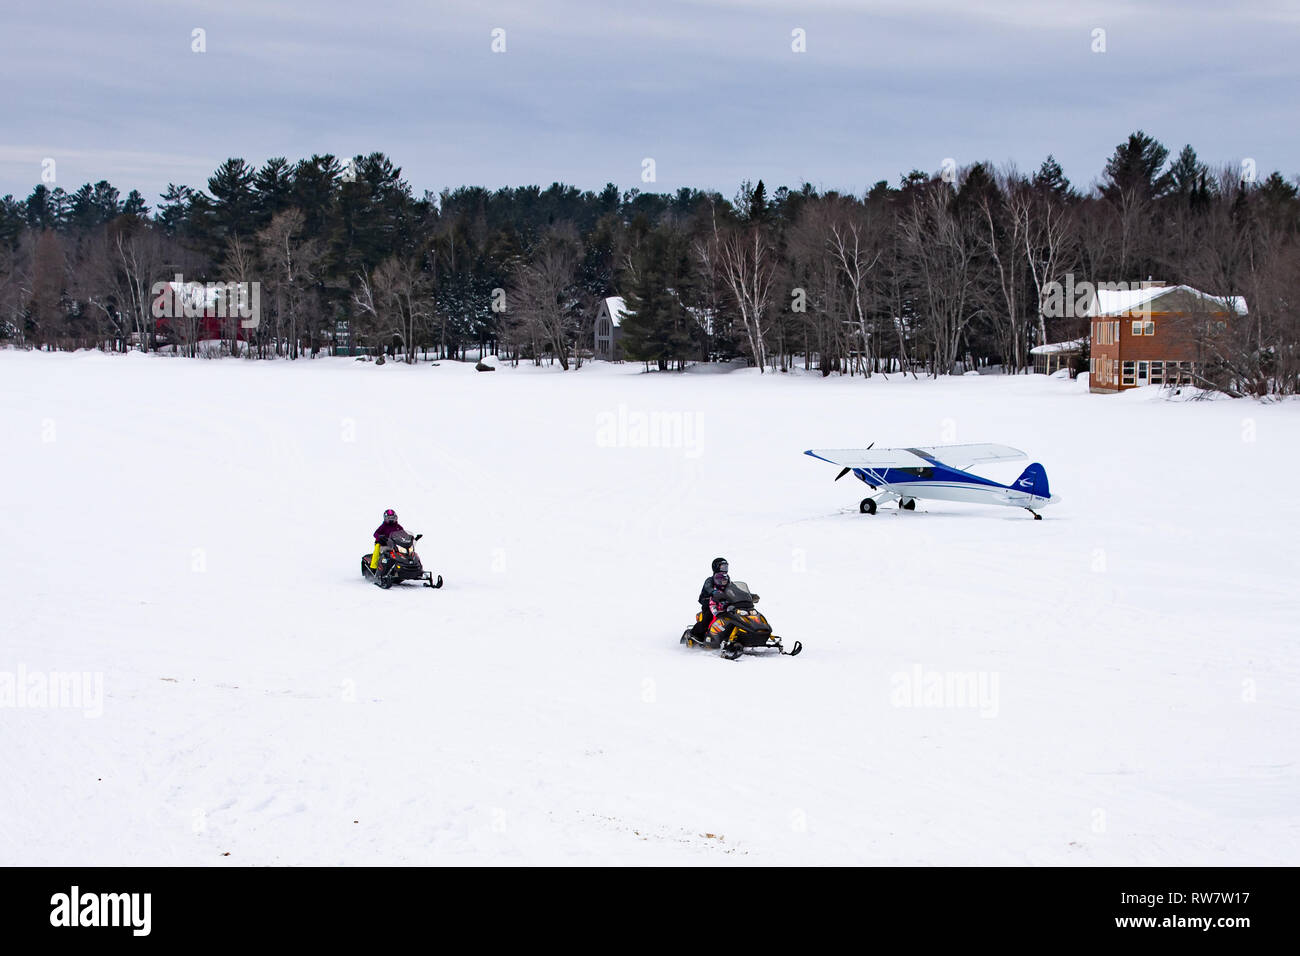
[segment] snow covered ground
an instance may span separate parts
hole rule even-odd
[[[1158,390],[1092,397],[1071,381],[974,375],[939,381],[834,380],[748,371],[642,375],[637,365],[479,372],[459,364],[381,367],[344,360],[261,363],[0,351],[0,864],[1300,864],[1300,654],[1297,650],[1300,404],[1168,401]],[[989,440],[1019,446],[1044,465],[1062,502],[1036,523],[1023,511],[922,501],[916,513],[857,514],[864,487],[800,451],[871,443],[882,446]],[[757,590],[778,634],[805,642],[802,657],[730,661],[677,644],[714,556]],[[447,587],[383,592],[360,581],[358,562],[384,507],[394,507]],[[1009,480],[1024,462],[984,472]]]

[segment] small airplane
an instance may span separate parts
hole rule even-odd
[[[917,498],[935,499],[1023,508],[1041,520],[1035,509],[1061,500],[1051,494],[1045,469],[1038,463],[1031,463],[1013,484],[1004,485],[971,473],[967,469],[979,464],[1028,458],[1024,452],[1008,446],[992,444],[958,444],[923,447],[875,449],[873,443],[865,449],[811,449],[805,454],[843,467],[835,481],[851,472],[877,493],[861,500],[860,513],[875,514],[879,502],[897,500],[899,510],[914,510]]]

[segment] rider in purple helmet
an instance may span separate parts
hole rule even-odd
[[[371,570],[377,569],[381,547],[387,543],[389,535],[395,532],[404,530],[398,522],[398,517],[394,509],[387,509],[383,514],[382,524],[374,531],[374,539],[375,543],[370,565]]]

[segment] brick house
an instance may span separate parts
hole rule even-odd
[[[1184,285],[1168,286],[1160,282],[1143,282],[1138,289],[1098,289],[1087,311],[1090,322],[1090,392],[1112,393],[1139,386],[1190,383],[1203,361],[1202,343],[1230,322],[1246,314],[1246,305],[1242,297],[1216,297]]]

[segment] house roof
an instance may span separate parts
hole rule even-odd
[[[153,288],[158,290],[156,295],[151,294],[155,308],[167,298],[172,303],[164,308],[201,311],[204,318],[222,317],[218,314],[224,283],[181,282],[169,281],[164,283],[155,284]],[[236,308],[233,300],[227,303],[229,310]]]
[[[1087,337],[1080,339],[1043,344],[1030,349],[1030,355],[1036,355],[1080,351],[1088,344]]]
[[[1210,295],[1186,285],[1169,286],[1157,286],[1126,290],[1115,290],[1099,288],[1086,313],[1090,317],[1121,315],[1140,309],[1147,304],[1171,293],[1181,291],[1214,304],[1237,314],[1246,314],[1246,303],[1242,296],[1219,297]]]
[[[613,327],[619,327],[622,319],[628,312],[625,301],[622,297],[614,296],[605,298],[604,303],[609,313]]]

